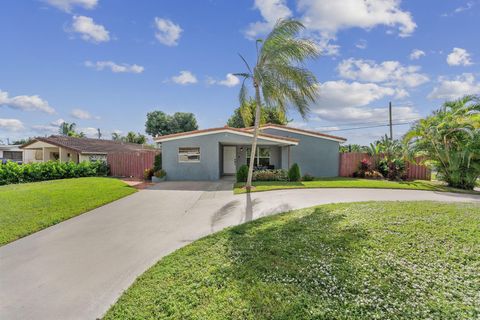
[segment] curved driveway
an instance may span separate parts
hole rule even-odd
[[[480,205],[480,196],[422,191],[370,189],[309,189],[285,190],[238,195],[233,195],[231,181],[214,182],[165,182],[61,223],[4,246],[0,248],[0,319],[95,319],[102,316],[134,279],[163,256],[201,237],[226,227],[275,213],[327,203],[378,200],[422,200],[475,202]]]

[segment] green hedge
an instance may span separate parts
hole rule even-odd
[[[50,161],[42,163],[16,164],[18,163],[10,161],[5,164],[0,166],[0,185],[12,184],[50,180],[81,177],[98,176],[107,176],[109,172],[108,166],[104,161],[84,162],[77,164],[73,162],[64,162]]]

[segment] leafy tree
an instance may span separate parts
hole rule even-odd
[[[128,132],[126,136],[122,138],[122,141],[129,143],[144,144],[145,144],[147,140],[145,135],[139,134],[141,133],[136,134],[135,132],[131,131],[129,132]]]
[[[199,129],[198,128],[198,127],[196,119],[193,113],[177,112],[175,112],[172,117],[170,125],[170,133],[178,133],[190,131]]]
[[[456,100],[445,102],[441,108],[436,111],[430,116],[417,122],[404,137],[404,142],[408,145],[411,156],[422,156],[426,157],[425,163],[431,166],[438,171],[438,177],[447,182],[449,186],[465,189],[473,189],[480,174],[480,96],[469,95]]]
[[[244,105],[239,107],[235,109],[234,114],[228,119],[227,123],[228,127],[241,128],[249,127],[254,125],[255,113],[255,99],[249,99]],[[288,121],[285,114],[280,110],[274,107],[268,107],[262,104],[261,110],[261,114],[260,125],[268,123],[278,124],[282,125],[286,125]]]
[[[315,58],[319,56],[318,46],[312,41],[300,38],[297,35],[305,28],[303,24],[292,19],[279,20],[265,40],[256,40],[256,47],[257,56],[253,67],[250,66],[243,56],[240,56],[246,66],[246,72],[236,74],[244,79],[239,94],[240,105],[244,106],[247,102],[248,89],[247,84],[251,84],[255,92],[255,111],[254,134],[252,145],[252,154],[250,160],[246,189],[251,190],[254,162],[260,123],[262,99],[266,106],[275,106],[285,114],[287,106],[291,106],[305,118],[309,110],[309,104],[315,102],[317,94],[317,81],[315,75],[304,66],[305,61],[310,58]]]
[[[77,137],[83,138],[86,135],[82,132],[77,132],[76,129],[76,123],[72,122],[73,123],[64,122],[60,124],[59,129],[59,134],[66,136]]]
[[[112,136],[112,140],[117,141],[121,141],[122,139],[122,135],[121,137],[120,133],[116,132],[114,132],[110,135]]]
[[[31,141],[32,140],[34,139],[32,138],[28,137],[30,138],[25,138],[17,140],[12,141],[11,144],[14,145],[22,145],[27,143]]]
[[[152,136],[172,134],[173,133],[177,133],[195,130],[199,129],[198,128],[197,122],[194,114],[192,113],[177,112],[172,115],[169,115],[161,111],[155,111],[147,113],[147,119],[145,125],[146,129],[146,133]]]

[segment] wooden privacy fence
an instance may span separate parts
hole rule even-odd
[[[144,171],[153,167],[155,156],[161,152],[158,150],[143,150],[141,151],[133,151],[121,152],[109,153],[107,156],[107,162],[110,168],[110,175],[120,177],[133,177],[141,179],[143,178]]]
[[[366,153],[340,153],[339,176],[346,177],[352,177],[354,173],[358,170],[360,163],[363,159],[372,160],[370,156]],[[412,180],[431,180],[431,172],[426,166],[409,162],[407,164],[407,179]],[[417,159],[417,162],[420,162],[420,159]]]

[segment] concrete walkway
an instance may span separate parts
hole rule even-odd
[[[366,189],[319,189],[285,190],[239,195],[232,195],[232,183],[228,181],[214,182],[165,182],[61,223],[9,244],[0,248],[0,319],[95,319],[102,316],[121,294],[138,276],[162,257],[199,238],[228,226],[235,225],[275,213],[326,203],[379,200],[425,200],[475,202],[480,205],[480,196],[425,191]]]

